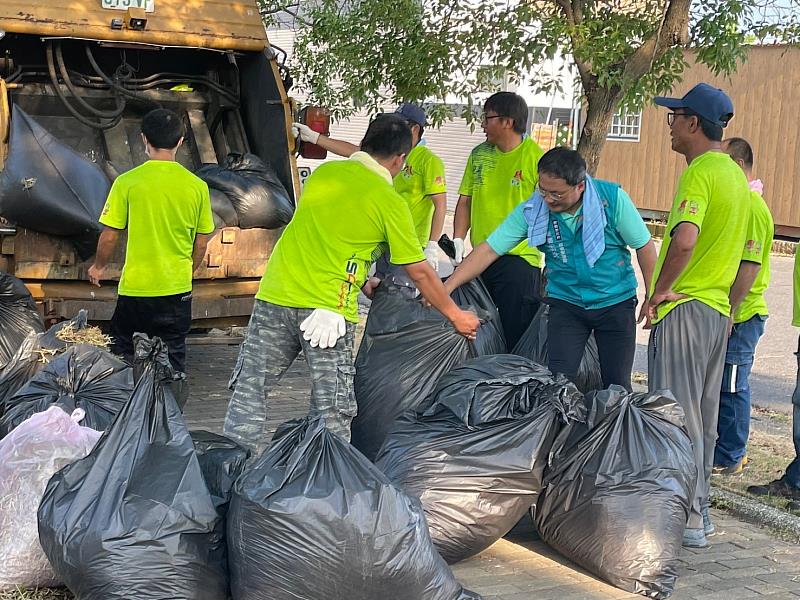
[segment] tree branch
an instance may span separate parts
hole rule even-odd
[[[688,42],[688,35],[689,13],[691,5],[691,0],[670,0],[664,13],[661,23],[656,31],[625,61],[623,74],[626,79],[635,81],[650,71],[655,60],[659,57],[669,48],[677,44],[684,45]]]

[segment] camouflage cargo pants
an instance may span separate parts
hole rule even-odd
[[[311,347],[300,330],[300,325],[314,310],[278,306],[257,299],[229,386],[233,393],[227,412],[224,427],[224,434],[254,452],[260,452],[266,445],[267,395],[302,351],[310,369],[312,387],[309,416],[324,415],[328,429],[350,441],[350,423],[357,412],[354,391],[354,354],[355,324],[347,321],[345,337],[339,339],[335,347],[324,349]]]

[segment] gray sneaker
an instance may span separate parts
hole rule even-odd
[[[710,512],[708,506],[702,509],[703,524],[703,528],[705,536],[710,536],[715,535],[716,529],[710,517]]]
[[[688,548],[705,548],[709,546],[709,544],[706,538],[703,528],[686,528],[684,531],[682,545]]]

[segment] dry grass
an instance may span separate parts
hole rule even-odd
[[[747,451],[749,465],[740,476],[714,476],[712,480],[714,485],[727,490],[755,498],[761,502],[788,512],[794,512],[786,508],[788,499],[775,497],[757,497],[749,495],[746,490],[748,486],[765,484],[781,477],[784,473],[786,468],[795,456],[791,431],[791,418],[784,414],[763,409],[755,409]]]
[[[92,326],[79,329],[75,329],[72,324],[68,324],[56,333],[56,337],[67,345],[67,347],[78,344],[87,344],[102,348],[106,350],[110,348],[112,341],[111,337],[104,334],[98,327]],[[62,350],[54,350],[46,348],[40,348],[35,351],[39,356],[39,361],[43,363],[49,362],[53,357],[62,352]]]
[[[40,589],[34,590],[0,591],[0,600],[73,600],[74,596],[67,590],[62,587],[57,589]]]

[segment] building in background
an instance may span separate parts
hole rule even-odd
[[[800,127],[797,120],[800,115],[800,48],[778,45],[750,47],[748,59],[731,78],[714,76],[705,66],[696,64],[693,53],[687,52],[688,67],[681,82],[667,95],[680,97],[698,82],[706,82],[725,90],[734,102],[735,115],[724,133],[728,137],[743,137],[752,144],[755,155],[754,175],[764,182],[764,197],[771,210],[778,235],[798,239],[800,235]],[[640,112],[618,116],[601,155],[597,176],[618,182],[628,191],[639,209],[647,216],[663,217],[669,211],[679,176],[686,166],[681,156],[671,151],[666,109],[650,106]]]

